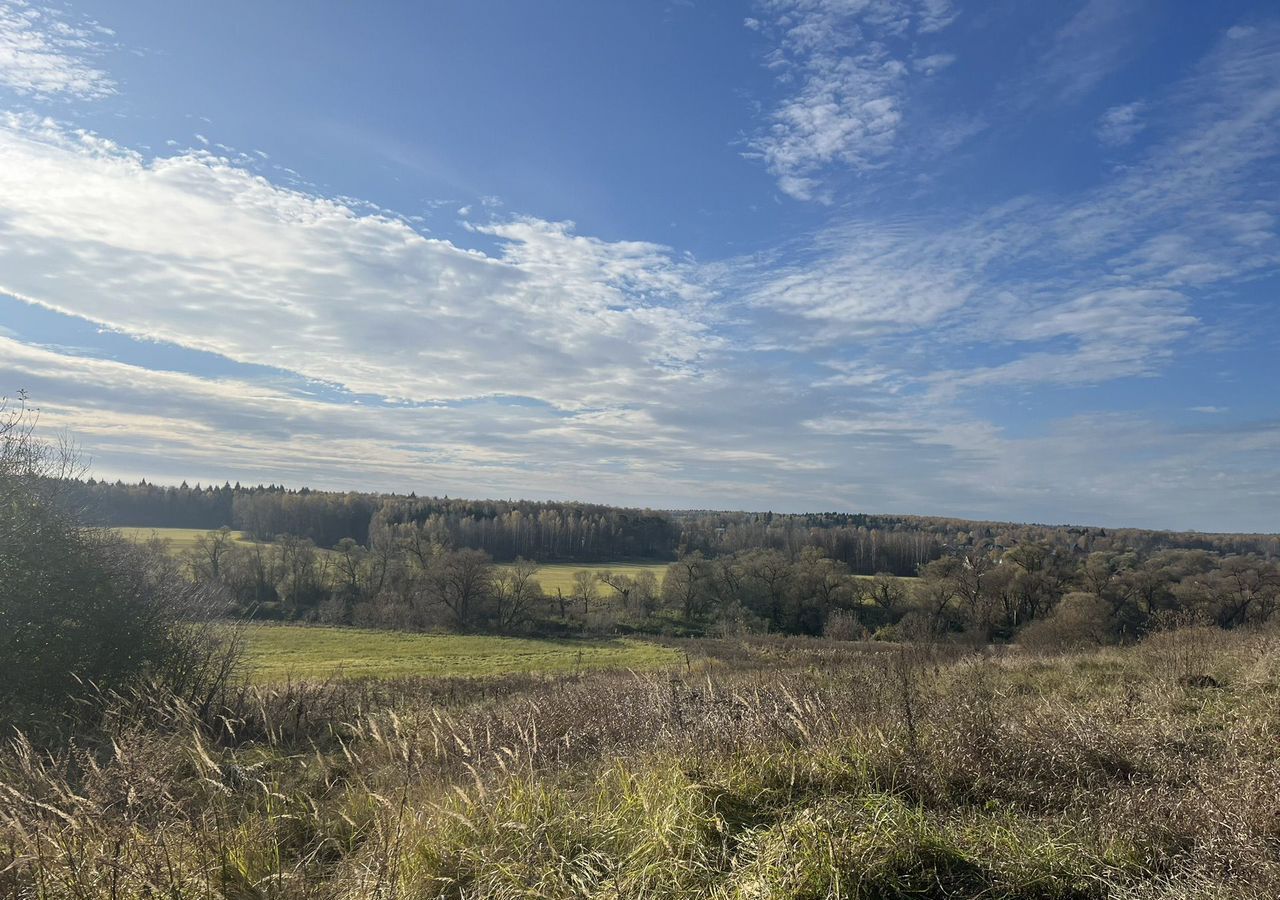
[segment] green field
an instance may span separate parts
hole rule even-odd
[[[388,678],[422,676],[489,676],[516,673],[556,673],[604,669],[653,669],[675,664],[679,656],[675,650],[646,642],[622,639],[602,641],[550,640],[447,634],[421,634],[337,627],[275,624],[247,626],[248,659],[254,680],[267,683],[289,679],[360,678]]]
[[[130,541],[143,542],[156,539],[166,542],[172,551],[181,553],[194,548],[198,539],[212,532],[208,529],[133,527],[117,527],[112,529]],[[232,531],[232,537],[235,542],[245,544],[254,543],[243,531]]]
[[[660,585],[667,567],[667,563],[607,563],[589,565],[567,564],[550,564],[540,565],[536,577],[546,594],[554,596],[558,587],[567,596],[572,593],[574,586],[574,574],[580,571],[597,572],[610,571],[633,576],[644,570],[652,571]],[[613,591],[601,583],[598,588],[602,597],[610,596]]]

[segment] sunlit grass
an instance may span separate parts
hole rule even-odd
[[[195,547],[199,538],[215,533],[209,529],[187,528],[121,527],[111,529],[129,540],[139,542],[154,540],[163,541],[171,552],[180,553],[188,551]],[[255,543],[244,531],[231,531],[232,540],[238,543],[249,544]]]
[[[539,566],[536,578],[546,594],[554,596],[557,589],[561,590],[564,596],[570,596],[574,589],[574,577],[577,572],[584,571],[595,573],[610,571],[623,575],[635,576],[644,571],[652,572],[661,585],[668,563],[634,563],[624,562],[585,565],[573,564],[547,564]],[[602,596],[609,596],[612,590],[600,583],[598,590]]]

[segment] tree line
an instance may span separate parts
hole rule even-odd
[[[989,540],[920,565],[914,579],[883,573],[864,577],[814,545],[792,554],[773,548],[744,549],[712,558],[695,549],[667,565],[662,575],[598,568],[576,572],[570,589],[543,590],[537,563],[523,558],[501,565],[482,549],[453,547],[433,522],[380,523],[366,546],[346,537],[329,551],[304,538],[283,535],[271,544],[237,542],[227,528],[201,537],[186,560],[194,581],[221,593],[240,614],[376,627],[550,634],[634,632],[696,634],[767,633],[920,641],[962,637],[971,641],[1026,640],[1056,646],[1130,641],[1166,624],[1196,622],[1230,628],[1268,622],[1280,607],[1280,562],[1257,554],[1224,554],[1198,549],[1133,550],[1099,549],[1080,554],[1041,540],[1014,541],[1010,546]]]
[[[333,548],[346,537],[365,547],[379,529],[409,524],[424,526],[437,541],[454,549],[480,549],[500,563],[522,558],[543,562],[606,562],[624,559],[670,561],[696,552],[713,559],[749,550],[777,550],[793,560],[810,547],[863,576],[882,572],[911,577],[931,561],[988,546],[1006,548],[1029,542],[1045,543],[1057,552],[1082,557],[1096,551],[1133,551],[1145,555],[1165,550],[1198,550],[1225,555],[1253,554],[1268,558],[1280,557],[1280,536],[1188,533],[1070,526],[1026,525],[936,517],[832,513],[797,514],[631,509],[584,503],[461,499],[287,489],[278,485],[160,486],[142,481],[136,484],[87,480],[73,482],[66,488],[89,521],[100,525],[243,530],[263,542],[284,534],[311,540],[319,548]]]

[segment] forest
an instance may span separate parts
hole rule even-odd
[[[198,523],[210,529],[185,558],[186,573],[243,616],[398,629],[555,635],[772,633],[900,640],[958,637],[974,643],[1011,640],[1101,644],[1129,642],[1174,619],[1231,628],[1270,620],[1280,600],[1280,539],[1272,535],[1225,535],[999,523],[910,516],[638,510],[568,502],[488,501],[294,490],[277,487],[124,485],[87,480],[61,486],[97,525]],[[544,592],[536,575],[539,565],[558,561],[592,564],[567,587]],[[628,559],[667,563],[665,574],[613,572],[608,566]],[[251,540],[233,540],[233,525]]]
[[[523,559],[497,565],[484,550],[451,547],[428,523],[378,526],[367,547],[345,537],[333,550],[321,551],[308,540],[282,534],[272,544],[235,541],[227,528],[199,537],[184,559],[191,579],[221,597],[240,615],[406,630],[558,635],[645,634],[732,635],[772,633],[896,641],[960,639],[976,645],[1009,640],[1058,646],[1125,644],[1177,621],[1229,628],[1269,622],[1280,605],[1280,563],[1272,556],[1177,549],[1139,552],[1129,548],[1071,551],[1045,541],[981,542],[921,565],[912,579],[884,573],[861,577],[817,546],[805,545],[793,554],[778,549],[750,549],[709,557],[695,550],[668,564],[661,578],[648,569],[633,574],[603,566],[578,570],[569,590],[544,591],[537,578],[538,563]]]
[[[712,558],[746,550],[775,549],[791,557],[812,546],[858,575],[891,574],[912,577],[924,563],[987,544],[1000,548],[1023,542],[1043,542],[1062,552],[1131,551],[1145,555],[1163,550],[1201,550],[1223,555],[1255,554],[1270,558],[1280,557],[1280,536],[1159,531],[1128,528],[1032,525],[920,516],[837,513],[778,514],[770,512],[630,509],[565,501],[475,500],[290,489],[277,485],[167,486],[99,481],[91,478],[68,483],[66,491],[87,522],[98,525],[242,530],[265,542],[283,534],[307,539],[320,548],[334,548],[344,537],[366,546],[378,528],[412,524],[426,527],[437,540],[455,549],[480,549],[500,563],[522,558],[542,562],[614,562],[625,560],[671,561],[694,551]]]

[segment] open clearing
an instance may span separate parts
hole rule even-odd
[[[130,541],[143,542],[156,539],[166,542],[171,551],[181,553],[194,548],[199,538],[212,533],[209,529],[185,528],[121,527],[112,529]],[[232,537],[235,542],[245,544],[255,543],[243,531],[232,531]]]
[[[574,591],[574,574],[581,571],[596,573],[607,571],[634,576],[643,571],[651,571],[658,580],[660,585],[668,563],[603,563],[590,565],[570,564],[550,564],[540,565],[536,577],[546,594],[554,596],[559,588],[566,597]],[[601,583],[598,587],[602,596],[609,596],[613,591]]]
[[[489,676],[516,673],[557,673],[604,669],[653,669],[675,664],[681,656],[676,650],[641,641],[621,639],[602,641],[550,640],[447,634],[422,634],[324,626],[263,624],[247,626],[248,658],[254,680],[265,684],[289,679],[360,678],[389,678],[423,676]]]

